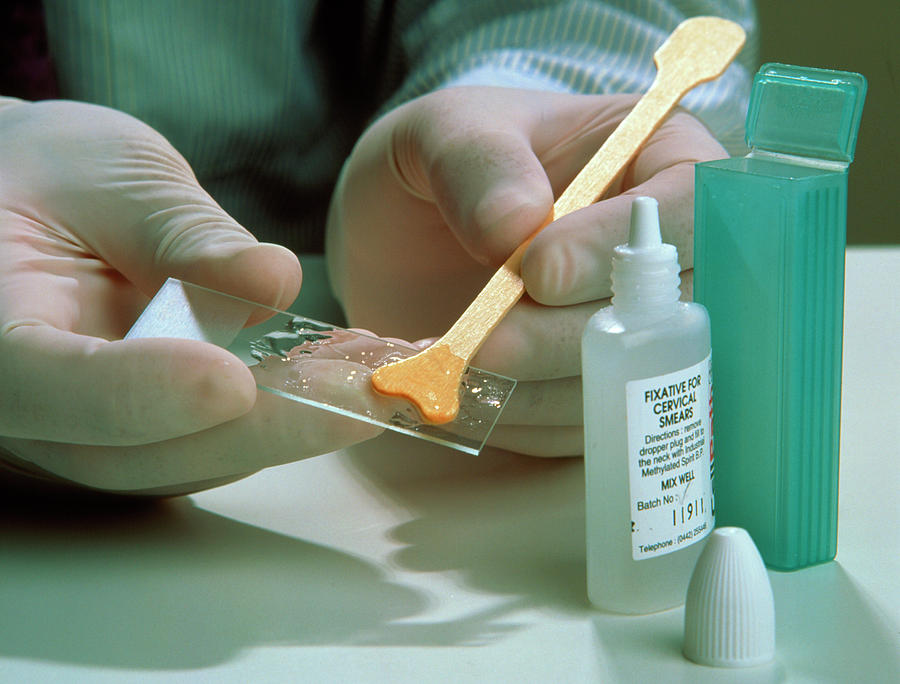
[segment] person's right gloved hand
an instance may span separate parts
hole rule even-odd
[[[512,251],[545,223],[555,200],[633,107],[639,96],[619,94],[588,95],[495,87],[461,86],[438,90],[401,105],[373,123],[359,141],[345,165],[332,200],[326,244],[331,280],[351,325],[407,339],[434,338],[446,332]],[[487,444],[540,457],[583,454],[583,426],[580,346],[582,330],[592,314],[608,304],[611,258],[614,247],[627,241],[632,200],[646,194],[659,201],[664,240],[678,247],[682,268],[692,267],[694,163],[728,156],[702,122],[678,109],[656,131],[600,201],[559,218],[538,233],[524,254],[521,269],[526,294],[497,326],[473,360],[475,366],[519,380]]]
[[[156,131],[127,115],[103,107],[60,101],[32,103],[0,98],[0,457],[23,468],[104,490],[178,493],[198,489],[273,465],[331,451],[378,434],[378,428],[257,391],[251,371],[229,352],[208,343],[170,339],[120,339],[166,277],[175,277],[278,308],[286,308],[298,294],[302,274],[296,256],[281,246],[262,244],[226,214],[199,185],[186,161]]]

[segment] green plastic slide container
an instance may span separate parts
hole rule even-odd
[[[755,76],[746,126],[747,143],[751,151],[747,156],[696,165],[694,297],[710,311],[713,355],[716,524],[747,528],[770,568],[792,570],[834,559],[836,552],[844,266],[848,166],[852,160],[867,81],[860,74],[768,63]]]

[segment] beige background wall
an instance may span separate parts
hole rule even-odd
[[[848,243],[900,243],[900,82],[900,0],[757,0],[761,32],[761,57],[763,62],[769,61],[858,72],[868,79],[868,90],[858,140],[855,160],[849,173]]]

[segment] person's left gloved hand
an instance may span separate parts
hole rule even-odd
[[[104,107],[64,101],[26,102],[0,97],[0,460],[18,469],[94,489],[161,494],[194,491],[274,465],[332,451],[379,434],[378,427],[257,391],[254,372],[228,351],[206,342],[172,338],[120,339],[166,277],[174,277],[277,308],[287,308],[301,287],[301,271],[296,256],[285,248],[260,242],[232,218],[201,188],[185,159],[156,131],[126,114]],[[322,363],[312,378],[327,391],[357,393],[345,380],[341,364]]]
[[[495,88],[463,87],[441,90],[405,104],[376,121],[357,144],[338,183],[329,218],[327,248],[331,280],[352,324],[408,340],[442,335],[511,252],[545,222],[554,201],[637,101],[634,95],[589,96]],[[537,235],[525,255],[521,272],[528,292],[494,331],[473,361],[476,366],[517,378],[520,382],[488,443],[523,453],[538,455],[577,455],[583,452],[580,362],[580,336],[586,321],[610,297],[610,261],[613,247],[627,241],[631,200],[644,194],[658,199],[664,240],[677,246],[682,268],[692,267],[693,163],[728,156],[701,122],[679,110],[662,125],[601,202],[558,219]],[[690,273],[682,282],[683,294],[690,294]]]

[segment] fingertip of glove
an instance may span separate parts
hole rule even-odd
[[[78,384],[86,384],[92,380],[102,388],[95,399],[91,419],[98,433],[83,441],[107,444],[138,444],[169,439],[209,428],[244,415],[255,406],[257,391],[255,381],[248,367],[228,351],[209,343],[171,338],[146,338],[111,342],[102,345],[86,358]]]
[[[548,222],[548,212],[552,210],[552,203],[544,198],[524,195],[519,190],[506,193],[495,193],[483,200],[475,209],[472,215],[473,233],[478,236],[479,243],[473,247],[473,252],[489,263],[501,263],[522,243]]]
[[[592,255],[582,244],[564,240],[541,240],[539,235],[524,255],[521,267],[521,273],[528,295],[538,303],[549,306],[571,305],[600,297],[609,286],[607,269],[597,264]]]
[[[280,245],[269,243],[261,243],[240,251],[232,256],[230,265],[233,276],[247,288],[247,293],[239,295],[253,301],[280,309],[287,309],[298,296],[302,281],[302,271],[299,260],[292,251]]]
[[[159,398],[173,422],[184,421],[181,431],[188,432],[213,426],[239,417],[250,411],[255,404],[257,396],[256,384],[250,369],[231,353],[215,345],[187,340],[159,340],[156,344],[161,367],[170,377],[165,386],[157,385],[157,391],[169,390],[170,394]],[[151,343],[147,350],[152,352],[155,345]]]
[[[219,348],[204,351],[202,365],[193,365],[197,372],[188,371],[182,391],[184,397],[191,398],[202,415],[197,419],[207,419],[214,425],[239,417],[250,411],[255,404],[257,396],[256,383],[248,367],[228,352]]]
[[[192,262],[182,273],[174,274],[189,282],[276,309],[287,309],[298,295],[302,279],[302,271],[297,256],[286,248],[275,244],[255,242]]]
[[[531,248],[524,254],[521,269],[521,273],[528,295],[538,303],[546,305],[555,305],[560,303],[571,286],[570,282],[574,267],[571,263],[570,255],[565,250],[543,247],[532,242]]]

